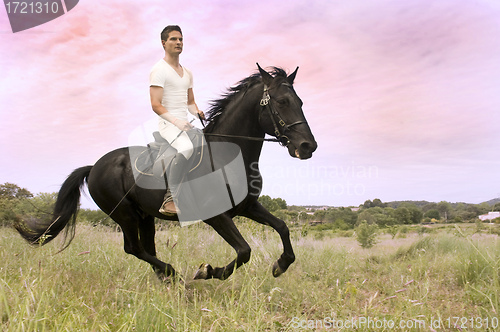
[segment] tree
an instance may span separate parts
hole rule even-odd
[[[333,226],[335,229],[344,230],[348,230],[350,228],[348,224],[344,222],[345,221],[341,219],[337,219],[333,224]]]
[[[377,214],[376,216],[375,214],[376,224],[379,226],[390,226],[395,224],[396,222],[396,220],[391,216],[387,214]]]
[[[339,208],[339,218],[340,218],[346,223],[351,227],[349,228],[354,228],[354,226],[357,220],[358,214],[357,216],[357,212],[352,211],[350,208],[346,208],[343,207]]]
[[[388,204],[387,203],[383,203],[380,199],[376,198],[373,201],[369,200],[365,201],[363,205],[364,208],[369,209],[367,208],[379,207],[384,208],[388,206]]]
[[[373,247],[376,243],[377,225],[369,225],[366,221],[362,221],[360,225],[356,228],[356,236],[357,240],[364,249],[367,249]]]
[[[21,188],[15,184],[10,183],[6,182],[6,183],[0,185],[0,199],[13,199],[18,198],[16,199],[28,198],[33,197],[33,194],[26,189],[25,188]]]
[[[284,221],[289,221],[290,217],[290,215],[286,213],[286,210],[282,210],[278,209],[279,210],[275,210],[273,213],[274,216]]]
[[[387,229],[387,231],[390,235],[391,234],[393,240],[397,234],[399,230],[399,226],[389,226]]]
[[[25,216],[30,216],[37,219],[51,219],[52,217],[53,210],[57,197],[57,193],[56,192],[52,193],[40,193],[33,197],[29,199],[20,200],[17,205],[15,210],[18,215]]]
[[[421,222],[423,217],[423,213],[421,209],[414,204],[408,202],[400,205],[400,207],[404,207],[409,210],[410,218],[410,223],[415,224],[417,224]]]
[[[369,212],[369,210],[364,210],[358,215],[358,219],[357,224],[360,225],[364,222],[371,225],[376,223],[376,220],[372,213]]]
[[[281,198],[276,198],[274,199],[267,195],[263,195],[258,198],[258,200],[268,211],[273,212],[282,209],[282,210],[286,210],[287,208],[287,204],[285,200]]]
[[[0,226],[8,226],[20,220],[19,213],[19,204],[34,195],[26,189],[20,187],[15,184],[9,183],[8,182],[0,185]]]
[[[78,216],[81,220],[94,226],[97,225],[109,226],[112,227],[116,226],[116,223],[102,211],[101,210],[81,209],[79,212]]]
[[[258,200],[263,206],[265,208],[270,212],[273,212],[279,209],[280,208],[277,202],[267,195],[263,195],[259,197]]]
[[[424,215],[424,217],[439,220],[440,218],[440,214],[438,210],[436,209],[430,209],[432,210],[428,210]]]
[[[287,204],[285,200],[281,198],[275,198],[274,200],[278,205],[279,209],[287,209]]]
[[[16,201],[11,199],[12,200],[4,199],[0,199],[0,226],[9,226],[16,222],[20,220],[19,218],[14,211],[14,210],[16,206]]]
[[[316,210],[314,213],[314,220],[322,222],[323,220],[324,222],[327,212],[324,210]]]
[[[436,209],[437,211],[437,203],[431,202],[433,203],[429,203],[423,206],[422,209],[424,213],[428,212],[429,210]]]
[[[380,199],[377,198],[373,200],[372,205],[374,207],[379,207],[383,208],[387,207],[388,204],[387,203],[383,203]]]
[[[371,205],[373,204],[371,200],[366,200],[363,205],[364,208],[367,209],[373,206]]]
[[[466,209],[466,218],[463,219],[469,220],[473,219],[478,216],[482,214],[482,212],[477,205],[468,205]]]
[[[407,207],[401,206],[400,206],[394,210],[394,219],[395,217],[397,223],[402,224],[410,224],[411,222],[411,214]]]
[[[491,207],[488,203],[484,202],[478,205],[478,206],[480,213],[481,214],[485,214],[490,211],[491,211]],[[500,204],[499,207],[500,209]]]
[[[379,226],[384,226],[391,225],[397,223],[393,216],[394,214],[394,209],[388,207],[384,208],[377,206],[378,207],[373,207],[369,209],[363,210],[359,213],[358,218],[358,224],[365,220],[370,224],[376,223]]]
[[[437,209],[440,213],[441,217],[445,218],[447,219],[451,217],[451,216],[450,212],[452,211],[452,207],[451,204],[445,201],[442,201],[437,204]]]
[[[299,211],[298,217],[299,221],[304,222],[308,221],[309,220],[309,216],[306,211],[301,211],[300,213]]]

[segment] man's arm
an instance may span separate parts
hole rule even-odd
[[[166,115],[165,113],[169,113],[168,112],[161,102],[162,102],[163,92],[163,88],[158,86],[150,86],[150,93],[151,105],[154,112],[161,116],[166,120],[170,122],[171,122],[175,119],[174,117],[170,115]],[[162,116],[162,114],[165,114],[165,117]],[[172,121],[168,118],[173,118]]]
[[[202,120],[203,118],[204,121],[205,117],[204,113],[200,110],[198,108],[195,102],[194,93],[192,88],[189,88],[188,91],[188,99],[187,103],[188,105],[188,109],[191,114],[196,117],[199,116]]]
[[[181,119],[179,119],[172,115],[168,111],[161,103],[163,95],[163,88],[158,86],[150,86],[150,93],[151,105],[154,112],[167,121],[172,123],[178,128],[185,131],[191,129],[192,125],[188,122]]]

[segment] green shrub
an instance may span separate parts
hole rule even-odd
[[[391,226],[387,227],[387,233],[391,235],[392,237],[392,239],[394,239],[396,235],[397,235],[399,231],[399,227],[397,226]]]
[[[336,234],[340,237],[353,237],[354,233],[354,230],[345,230],[343,231],[337,231]]]
[[[426,233],[431,233],[435,232],[431,227],[419,226],[421,227],[417,228],[417,233],[420,235],[422,235]]]
[[[370,225],[365,221],[362,221],[360,225],[356,228],[357,240],[361,246],[362,247],[366,249],[369,248],[373,247],[376,243],[376,238],[378,226],[374,224]]]

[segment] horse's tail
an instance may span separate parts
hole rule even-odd
[[[32,218],[21,223],[18,223],[14,226],[21,235],[21,236],[32,244],[43,245],[51,241],[65,228],[65,235],[64,244],[61,250],[65,249],[71,242],[75,234],[75,230],[76,218],[79,206],[80,194],[80,189],[87,181],[92,166],[86,166],[77,169],[72,172],[64,182],[60,189],[55,205],[52,217],[45,220],[36,220]]]

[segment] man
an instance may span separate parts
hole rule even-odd
[[[152,67],[150,74],[150,96],[152,108],[159,116],[159,132],[178,152],[169,166],[167,177],[170,189],[166,193],[164,201],[159,211],[164,214],[169,215],[180,213],[176,208],[172,195],[178,189],[184,175],[187,161],[193,153],[193,145],[186,132],[193,127],[187,120],[187,111],[195,116],[204,119],[204,113],[199,110],[195,102],[193,91],[193,80],[192,73],[180,64],[179,57],[183,49],[183,36],[180,27],[175,25],[168,25],[161,33],[161,41],[166,55]]]

